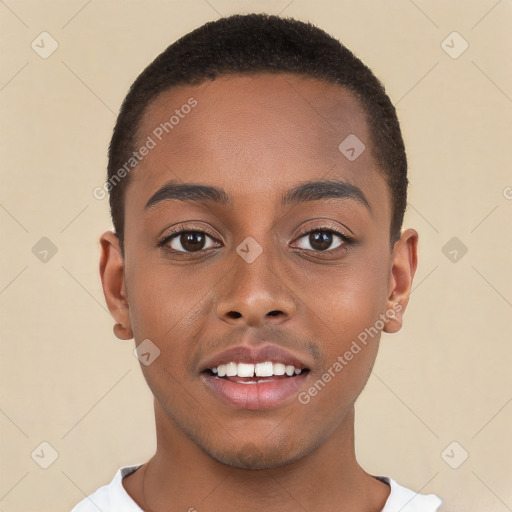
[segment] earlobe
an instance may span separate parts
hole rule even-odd
[[[393,333],[397,332],[401,329],[403,321],[403,316],[408,303],[412,287],[413,280],[417,267],[417,256],[418,234],[414,229],[407,229],[402,234],[400,238],[395,245],[392,256],[390,278],[387,305],[387,315],[389,319],[383,330],[388,333]]]
[[[130,328],[125,327],[124,325],[120,323],[116,323],[113,328],[114,335],[119,339],[124,340],[129,340],[133,338],[133,333],[130,326]]]
[[[119,339],[126,340],[133,338],[129,309],[129,305],[126,296],[126,290],[124,272],[124,262],[118,238],[112,231],[104,232],[100,239],[101,251],[99,269],[104,294],[108,309],[116,321],[114,328],[114,333]]]

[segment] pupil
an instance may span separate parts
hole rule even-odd
[[[180,238],[181,238],[180,242],[185,250],[192,252],[200,250],[203,248],[205,240],[202,233],[194,232],[187,233],[183,233]]]
[[[314,232],[316,233],[311,233],[309,237],[311,246],[315,249],[320,251],[328,249],[332,242],[332,233],[320,232]]]

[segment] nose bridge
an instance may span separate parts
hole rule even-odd
[[[232,266],[226,277],[227,285],[223,288],[217,304],[218,317],[225,321],[259,325],[274,318],[273,322],[280,322],[291,317],[295,310],[295,303],[290,291],[282,279],[282,273],[279,268],[278,251],[271,250],[267,245],[272,242],[268,238],[261,244],[252,237],[247,237],[236,249],[233,253],[233,261]]]

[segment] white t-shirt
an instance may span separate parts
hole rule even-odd
[[[71,512],[105,512],[144,512],[130,496],[122,485],[122,479],[132,473],[143,464],[133,465],[119,469],[110,483],[101,487],[92,494],[85,498],[74,507]],[[433,494],[423,495],[401,486],[389,477],[375,477],[391,486],[391,492],[381,512],[436,512],[442,503],[441,499]]]

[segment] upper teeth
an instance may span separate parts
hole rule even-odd
[[[261,377],[269,377],[275,375],[286,375],[291,376],[295,373],[297,375],[301,373],[301,368],[296,368],[292,365],[285,365],[281,363],[274,363],[270,361],[260,363],[255,364],[247,363],[240,363],[230,362],[211,369],[211,371],[221,377],[227,376],[250,377],[256,376]]]

